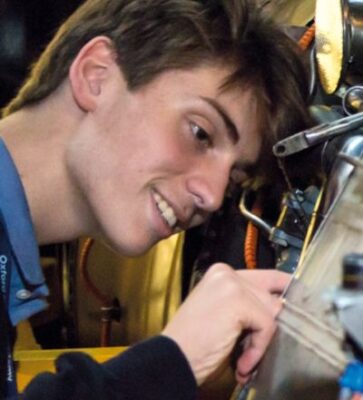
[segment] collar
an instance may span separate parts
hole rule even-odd
[[[15,165],[8,150],[5,145],[4,141],[0,137],[0,207],[6,227],[11,246],[21,271],[26,281],[31,285],[39,285],[44,283],[44,276],[39,261],[39,251],[28,205],[26,198],[24,189]]]

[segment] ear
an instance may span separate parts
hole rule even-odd
[[[72,92],[75,100],[79,107],[85,111],[92,111],[96,108],[99,97],[103,90],[106,81],[110,73],[111,69],[116,63],[116,56],[113,48],[111,39],[104,36],[97,36],[85,44],[79,52],[71,65],[69,73],[69,79]]]

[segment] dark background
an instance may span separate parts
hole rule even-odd
[[[53,35],[59,25],[78,5],[82,3],[82,0],[0,0],[0,107],[6,104],[14,95],[27,74],[29,67],[36,59],[39,54]]]

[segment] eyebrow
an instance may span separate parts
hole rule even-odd
[[[232,142],[235,144],[239,141],[240,137],[240,136],[236,127],[231,118],[228,114],[226,110],[215,100],[211,98],[207,97],[200,97],[206,102],[215,109],[215,110],[220,116],[223,120],[227,128],[228,134]]]

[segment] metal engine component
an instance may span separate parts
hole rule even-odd
[[[349,348],[345,346],[346,332],[338,314],[335,302],[337,290],[341,287],[342,277],[342,260],[346,254],[359,251],[363,242],[363,221],[360,217],[363,213],[363,172],[362,163],[358,162],[354,171],[337,201],[333,205],[326,218],[319,228],[309,248],[303,263],[298,268],[291,283],[284,296],[285,306],[278,319],[278,330],[252,383],[247,397],[241,397],[242,393],[236,393],[235,399],[262,400],[301,400],[312,399],[327,400],[336,399],[339,392],[338,380],[353,356]],[[363,315],[356,315],[357,320]]]

